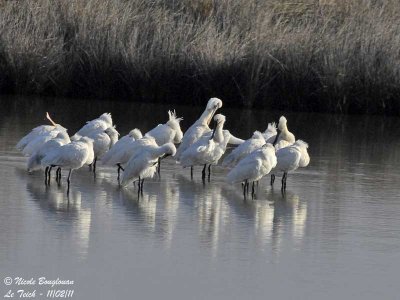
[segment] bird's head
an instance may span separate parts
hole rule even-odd
[[[142,138],[143,136],[140,130],[136,128],[134,129],[129,132],[129,136],[135,139],[136,140]]]
[[[206,110],[209,112],[210,112],[210,117],[207,121],[207,126],[210,123],[213,116],[218,109],[222,107],[222,101],[218,98],[213,97],[215,98],[210,98],[210,99],[207,104]]]
[[[100,119],[107,123],[110,126],[112,126],[113,122],[112,123],[112,118],[111,113],[104,113],[98,118]]]
[[[279,120],[278,127],[278,128],[280,131],[284,130],[287,126],[287,119],[283,116],[281,116]]]

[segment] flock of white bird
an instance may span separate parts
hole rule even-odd
[[[28,173],[40,169],[45,169],[45,184],[50,184],[51,169],[57,167],[56,182],[61,183],[61,169],[69,169],[67,181],[68,185],[67,194],[69,190],[72,171],[87,165],[96,173],[96,164],[99,159],[103,165],[117,167],[119,185],[126,186],[132,182],[138,182],[138,192],[143,192],[143,183],[145,178],[151,178],[160,172],[161,160],[168,156],[172,156],[182,167],[191,167],[191,178],[193,178],[193,166],[203,166],[202,177],[204,183],[208,165],[208,179],[210,181],[211,165],[217,165],[219,161],[226,151],[228,144],[239,145],[225,157],[222,162],[223,167],[230,169],[226,177],[228,183],[242,183],[244,198],[249,192],[249,184],[252,183],[251,196],[255,195],[254,183],[270,173],[272,186],[274,182],[276,173],[283,172],[281,190],[286,191],[286,182],[288,173],[293,171],[300,167],[305,167],[311,162],[307,150],[308,144],[301,140],[295,140],[295,136],[288,130],[286,117],[282,116],[276,129],[275,123],[270,123],[264,133],[256,130],[251,138],[244,140],[235,137],[229,131],[224,129],[225,116],[221,114],[215,114],[218,109],[222,107],[222,101],[217,98],[211,98],[208,102],[205,110],[197,121],[183,134],[180,125],[181,118],[177,117],[175,111],[168,111],[169,119],[167,123],[158,125],[143,136],[140,130],[136,128],[120,139],[110,113],[104,113],[98,118],[88,122],[70,138],[67,129],[53,121],[47,112],[46,117],[52,125],[42,125],[35,128],[18,142],[16,148],[29,158],[27,162]],[[212,118],[215,125],[212,130],[209,126]],[[178,149],[174,144],[179,144]]]

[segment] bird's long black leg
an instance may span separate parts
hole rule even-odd
[[[50,185],[51,175],[51,171],[53,167],[54,166],[50,166],[48,170],[48,178],[47,176],[48,183],[47,181],[48,185]]]
[[[161,159],[159,156],[158,161],[157,169],[158,175],[160,178],[161,164]]]
[[[211,163],[208,168],[208,182],[210,182],[211,172]]]
[[[271,174],[271,180],[270,183],[272,187],[274,184],[275,179],[275,175],[273,174]]]
[[[67,185],[68,183],[67,188],[67,195],[69,195],[70,188],[70,184],[72,172],[72,169],[70,169],[67,180]]]
[[[193,180],[193,166],[191,166],[191,180]]]
[[[205,163],[202,171],[202,179],[204,182],[205,178],[205,174],[206,170],[205,172],[206,168],[206,164]]]
[[[59,185],[61,182],[61,167],[58,167],[57,171],[56,172],[56,180]]]
[[[144,179],[142,179],[140,186],[140,190],[142,197],[143,195],[143,189]]]
[[[255,192],[255,184],[253,180],[252,185],[252,191],[251,196],[252,194],[252,200],[254,198]]]
[[[97,157],[94,158],[93,167],[93,173],[97,172],[96,171],[96,169]]]
[[[48,171],[49,167],[47,166],[45,169],[45,184],[47,187],[47,183]]]

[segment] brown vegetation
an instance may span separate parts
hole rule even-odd
[[[41,0],[37,1],[0,1],[0,93],[10,93],[95,98],[113,98],[155,102],[202,103],[211,96],[219,96],[229,105],[275,109],[353,113],[381,113],[400,114],[400,24],[398,20],[400,5],[397,0],[388,1],[369,0],[347,1],[217,0],[110,0]]]

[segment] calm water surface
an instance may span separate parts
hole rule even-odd
[[[43,185],[43,171],[28,175],[25,169],[25,159],[14,147],[18,140],[34,127],[45,123],[44,113],[49,110],[56,121],[69,129],[71,135],[85,122],[106,111],[112,113],[118,129],[123,135],[136,126],[144,132],[167,120],[167,110],[173,108],[183,117],[182,128],[186,128],[202,113],[203,107],[151,105],[103,102],[92,104],[74,100],[3,97],[0,101],[0,251],[0,296],[17,287],[3,285],[3,277],[45,278],[74,280],[75,299],[268,299],[399,299],[400,251],[400,119],[387,117],[341,116],[293,113],[287,113],[288,125],[295,135],[310,144],[311,163],[308,167],[289,175],[286,196],[281,196],[278,179],[273,190],[267,177],[260,183],[257,199],[243,201],[240,185],[232,186],[224,182],[226,170],[215,166],[211,184],[202,185],[200,168],[195,169],[195,179],[191,182],[189,169],[184,170],[171,159],[162,164],[162,177],[145,182],[143,198],[139,199],[133,187],[118,189],[115,169],[99,167],[96,179],[84,168],[74,173],[69,200],[66,195],[65,180],[60,188],[54,182],[49,188]],[[265,129],[268,122],[279,119],[280,112],[233,110],[223,107],[220,112],[227,116],[226,128],[239,137],[248,138],[255,129]],[[38,293],[47,290],[37,286]]]

